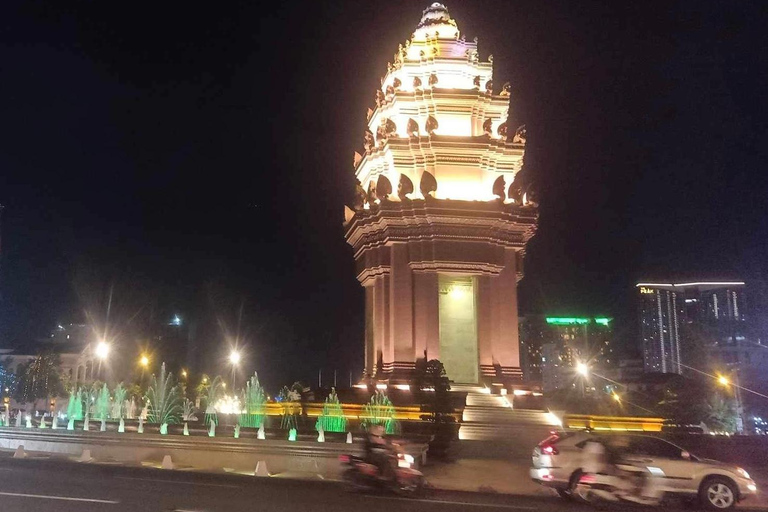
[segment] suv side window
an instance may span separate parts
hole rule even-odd
[[[653,457],[658,457],[672,459],[681,459],[681,449],[663,440],[654,438],[637,436],[631,438],[630,445],[630,452]]]

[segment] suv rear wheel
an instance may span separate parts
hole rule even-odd
[[[736,487],[733,482],[728,479],[721,477],[710,477],[702,485],[699,491],[699,500],[701,505],[708,510],[728,510],[733,508],[737,501],[738,492]]]

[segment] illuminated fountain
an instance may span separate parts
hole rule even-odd
[[[399,423],[395,418],[395,409],[392,403],[385,394],[377,390],[371,398],[369,403],[364,405],[361,417],[363,429],[367,429],[374,425],[383,425],[387,434],[397,434],[401,431]]]
[[[224,394],[225,384],[219,375],[213,380],[208,388],[205,399],[206,403],[206,408],[204,418],[204,424],[209,425],[214,424],[213,431],[215,435],[215,424],[218,425],[218,416],[216,407],[220,404],[225,395]]]
[[[325,401],[322,412],[316,423],[316,430],[320,432],[346,432],[347,422],[340,402],[337,394],[335,388],[331,388],[331,392]]]
[[[182,417],[183,422],[184,420],[183,431],[183,435],[189,436],[188,421],[192,421],[196,420],[194,413],[194,405],[189,399],[185,399],[183,406]]]
[[[147,392],[147,396],[149,409],[148,416],[148,421],[160,424],[160,431],[161,435],[167,435],[169,424],[173,424],[178,422],[182,411],[180,395],[178,386],[173,384],[172,374],[166,374],[166,367],[164,362],[161,366],[160,376],[159,379],[153,375],[152,380]]]
[[[106,422],[109,417],[110,403],[110,394],[106,383],[104,383],[98,395],[94,404],[94,418],[101,421],[100,430],[102,432],[106,431]]]
[[[242,401],[243,411],[240,417],[239,424],[245,427],[261,428],[264,422],[266,411],[266,397],[264,391],[259,382],[257,374],[253,375],[246,384],[243,394]]]
[[[511,87],[493,83],[493,59],[481,60],[476,41],[466,40],[445,6],[436,2],[426,9],[412,36],[399,46],[376,92],[374,108],[369,111],[362,152],[354,154],[354,170],[358,183],[354,201],[345,210],[345,239],[354,249],[358,280],[365,289],[366,313],[365,344],[365,372],[378,380],[407,380],[414,374],[416,361],[428,353],[430,359],[441,359],[450,379],[458,383],[477,383],[495,378],[520,379],[517,297],[517,282],[522,278],[524,249],[536,230],[538,214],[530,171],[522,166],[527,134],[523,125],[516,129],[510,107]]]
[[[118,433],[124,433],[125,431],[124,413],[126,408],[126,397],[127,391],[123,387],[121,383],[116,386],[114,393],[114,400],[112,408],[112,418],[119,418]]]

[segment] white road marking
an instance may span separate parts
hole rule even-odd
[[[32,498],[45,499],[71,501],[111,504],[118,504],[120,501],[105,500],[89,498],[80,498],[48,495],[26,494],[22,493],[0,492],[0,495],[4,496]]]
[[[162,479],[154,479],[135,477],[131,477],[117,476],[116,479],[135,480],[139,480],[151,482],[161,482],[166,483],[187,485],[202,486],[214,487],[233,488],[240,488],[240,486],[234,485],[220,484],[216,484],[196,482],[191,482],[181,481]]]
[[[365,497],[367,498],[403,501],[442,504],[468,506],[493,508],[497,508],[519,510],[534,510],[537,508],[535,507],[502,504],[480,503],[463,502],[443,500],[417,499],[396,497],[380,496],[366,495]]]

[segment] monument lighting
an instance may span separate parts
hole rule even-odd
[[[525,126],[518,126],[510,110],[510,85],[494,84],[492,56],[484,60],[479,57],[477,39],[467,40],[444,5],[434,2],[424,12],[412,35],[396,49],[368,113],[361,152],[354,155],[354,170],[358,183],[354,201],[345,210],[345,238],[353,248],[358,279],[365,290],[365,372],[380,381],[408,380],[418,359],[426,357],[443,361],[448,377],[456,383],[480,383],[500,378],[520,379],[518,330],[517,283],[523,276],[523,257],[528,240],[534,235],[538,217],[531,172],[522,169],[526,138]]]

